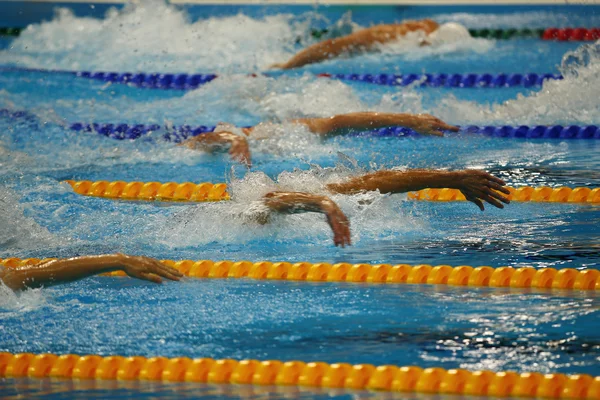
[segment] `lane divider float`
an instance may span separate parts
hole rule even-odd
[[[422,284],[479,287],[498,287],[583,290],[600,290],[600,271],[594,269],[578,270],[571,268],[559,269],[549,268],[537,269],[530,267],[515,268],[507,266],[496,267],[484,266],[473,267],[465,265],[461,266],[437,265],[381,264],[319,263],[299,262],[295,263],[263,261],[255,262],[245,261],[175,260],[160,260],[165,264],[177,269],[184,275],[193,278],[248,278],[258,280],[276,280],[326,282],[370,283],[375,284]],[[0,259],[2,265],[11,268],[54,260],[50,258],[41,260],[36,258],[23,259],[15,258]],[[104,274],[110,276],[127,276],[122,270]]]
[[[554,188],[542,186],[543,187],[535,187],[526,186],[518,188],[506,187],[511,193],[505,197],[512,201],[523,202],[540,202],[563,203],[575,203],[600,204],[600,188],[577,187],[577,188],[562,187]],[[437,201],[466,201],[465,197],[458,189],[443,188],[445,189],[425,189],[415,192],[408,192],[408,198],[412,200]]]
[[[567,41],[595,41],[600,39],[600,28],[570,28],[548,28],[543,31],[541,38],[544,40]]]
[[[375,84],[387,86],[407,86],[411,85],[423,87],[472,88],[540,87],[547,80],[560,80],[564,77],[560,74],[544,73],[534,73],[494,74],[490,73],[476,74],[472,73],[462,74],[352,74],[339,74],[322,73],[315,75],[318,77]],[[0,70],[9,71],[26,71],[68,74],[109,83],[118,83],[143,88],[179,90],[193,90],[217,78],[217,74],[201,74],[145,73],[90,71],[49,70],[9,67],[4,67]],[[271,74],[265,73],[261,76],[277,76],[280,74]],[[257,77],[257,74],[250,74],[249,77]]]
[[[522,29],[512,28],[501,29],[493,28],[469,29],[470,35],[475,38],[495,39],[500,40],[534,38],[546,40],[569,41],[594,41],[600,39],[600,28],[558,28],[550,27],[546,28],[531,29],[527,28]],[[312,37],[319,38],[328,33],[328,29],[312,30]]]
[[[540,38],[544,40],[573,41],[594,41],[600,39],[600,28],[571,28],[573,27],[559,28],[550,27],[546,28],[531,29],[527,28],[522,29],[512,28],[501,29],[491,28],[469,29],[470,36],[478,38],[495,39],[504,40],[522,38]],[[0,27],[0,36],[19,36],[24,29],[20,27]],[[311,36],[318,39],[330,31],[327,29],[312,29]]]
[[[391,365],[358,364],[269,360],[264,361],[249,359],[244,360],[177,357],[176,358],[135,356],[131,357],[88,355],[81,356],[73,354],[59,355],[55,354],[11,353],[0,353],[0,376],[9,377],[122,380],[139,380],[231,384],[306,386],[364,390],[450,394],[502,397],[537,397],[600,399],[600,378],[585,374],[569,375],[557,373],[553,374],[480,371],[470,371],[462,369],[424,368],[413,366],[400,367]]]
[[[16,27],[0,27],[0,36],[18,36],[24,28]]]
[[[190,137],[213,131],[216,126],[206,125],[193,126],[189,125],[180,125],[170,126],[155,124],[100,123],[91,123],[77,122],[69,124],[69,129],[82,132],[91,132],[118,140],[134,140],[158,131],[162,140],[178,143]],[[566,126],[558,125],[545,126],[541,125],[533,126],[524,125],[516,126],[486,126],[466,125],[459,126],[460,130],[457,134],[475,134],[490,137],[525,139],[558,139],[563,140],[600,139],[600,130],[598,125],[579,126],[575,125]],[[423,136],[408,128],[395,126],[366,131],[357,131],[350,134],[357,136],[399,137],[410,136]],[[16,111],[0,108],[0,117],[33,121],[37,119],[35,115],[25,111]],[[449,136],[456,135],[452,131],[445,134]]]
[[[215,126],[206,125],[192,126],[188,125],[172,126],[162,126],[158,124],[147,124],[104,123],[106,124],[76,122],[69,126],[70,130],[85,132],[92,132],[118,140],[134,140],[154,132],[160,132],[160,138],[166,141],[179,143],[190,137],[214,131]],[[478,126],[471,125],[460,127],[458,134],[474,134],[491,137],[531,139],[558,139],[563,140],[600,139],[600,130],[597,125],[579,126],[572,125],[568,126],[555,125],[549,126]],[[350,134],[356,136],[399,137],[409,136],[414,137],[422,136],[411,129],[403,127],[386,127],[375,130],[359,131]],[[449,131],[448,136],[457,135]]]
[[[229,200],[230,196],[226,191],[227,183],[203,183],[197,184],[190,182],[181,183],[171,182],[164,183],[158,182],[141,182],[109,181],[105,180],[97,181],[81,180],[83,181],[67,180],[66,182],[73,188],[74,192],[81,195],[129,200],[185,201],[214,201]],[[553,188],[544,186],[540,187],[523,186],[518,188],[506,187],[511,193],[505,196],[511,201],[524,202],[542,202],[588,204],[600,204],[600,188],[578,187],[574,188],[564,187]],[[408,192],[409,200],[426,201],[466,201],[464,195],[457,189],[444,188],[440,189],[425,189],[414,192]]]
[[[131,182],[119,181],[91,181],[85,180],[81,181],[67,180],[66,182],[73,188],[74,192],[81,195],[126,200],[169,201],[188,201],[195,202],[218,201],[229,200],[230,197],[226,190],[228,186],[224,183],[201,183],[197,184],[190,182],[181,183],[171,182],[164,183],[158,182],[143,182],[135,181]]]
[[[443,73],[437,74],[337,74],[321,73],[316,76],[347,81],[354,81],[389,86],[407,86],[412,85],[422,87],[470,88],[492,88],[523,87],[528,88],[541,86],[545,80],[562,80],[563,76],[559,74],[541,74],[531,73],[523,74],[519,73],[511,74],[489,74],[491,73],[477,74],[470,73],[464,74],[447,74]]]

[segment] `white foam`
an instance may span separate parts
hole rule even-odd
[[[519,94],[516,98],[500,104],[484,105],[469,101],[461,101],[450,95],[441,100],[435,110],[437,116],[453,121],[457,119],[464,123],[497,125],[546,124],[576,124],[581,125],[598,123],[600,119],[600,103],[597,99],[597,87],[600,87],[600,42],[582,45],[576,51],[565,53],[560,70],[564,76],[564,80],[549,80],[545,81],[541,90],[527,95]]]
[[[11,48],[0,53],[4,62],[26,67],[75,70],[133,71],[156,72],[209,72],[254,71],[265,70],[271,65],[288,59],[297,51],[296,42],[299,37],[306,43],[313,41],[310,31],[315,22],[324,20],[330,27],[327,36],[338,36],[347,34],[362,28],[351,20],[351,14],[347,13],[333,23],[317,13],[312,12],[300,15],[283,14],[254,18],[241,14],[223,17],[213,17],[192,22],[184,10],[168,4],[163,0],[146,0],[126,4],[122,10],[111,9],[103,19],[77,17],[67,8],[59,8],[53,20],[28,26],[11,44]],[[493,41],[475,39],[421,49],[413,34],[394,42],[380,47],[384,53],[401,54],[417,59],[435,54],[445,54],[473,50],[479,52],[489,51],[493,46]],[[472,16],[467,13],[462,19]]]
[[[271,241],[308,241],[317,245],[331,246],[332,233],[323,216],[315,213],[292,215],[272,215],[270,224],[261,225],[251,218],[249,211],[263,212],[257,205],[266,193],[273,191],[296,191],[330,196],[346,214],[351,221],[352,241],[357,242],[364,238],[372,238],[389,239],[401,234],[420,231],[429,223],[421,217],[413,218],[409,210],[401,206],[405,197],[401,195],[393,196],[384,195],[374,192],[350,196],[346,195],[330,195],[325,188],[326,183],[338,181],[360,172],[339,166],[335,168],[324,168],[314,167],[309,170],[295,170],[281,173],[274,181],[261,172],[250,172],[242,179],[232,179],[229,186],[232,197],[232,201],[213,204],[193,205],[160,223],[168,227],[155,237],[162,244],[171,248],[187,247],[215,242],[222,243],[245,243],[259,239]]]
[[[462,54],[485,53],[495,48],[495,41],[481,38],[474,38],[470,37],[459,40],[441,40],[437,43],[431,45],[421,46],[422,40],[429,40],[421,30],[414,32],[410,32],[406,35],[394,41],[377,46],[378,51],[387,55],[392,55],[402,54],[406,60],[419,60],[424,58],[439,57],[446,55],[460,56]],[[376,60],[380,55],[374,54],[364,56]]]
[[[20,316],[29,311],[35,310],[47,304],[47,297],[41,289],[29,289],[17,292],[15,292],[6,286],[0,280],[0,320],[3,319],[15,316]],[[0,323],[0,332],[4,328]]]
[[[49,245],[57,243],[59,239],[54,236],[45,228],[36,223],[33,218],[25,216],[25,207],[19,203],[19,196],[13,191],[0,185],[0,249],[9,249],[13,254],[17,251],[39,249]]]
[[[240,14],[228,17],[218,17],[192,22],[184,11],[169,5],[163,0],[146,0],[141,2],[127,4],[122,10],[111,9],[103,20],[75,16],[67,9],[60,9],[52,21],[31,25],[12,43],[11,49],[2,52],[3,62],[16,63],[24,66],[76,70],[88,69],[97,70],[178,72],[228,70],[249,70],[262,69],[293,54],[289,49],[299,35],[307,31],[310,21],[284,14],[256,19]]]

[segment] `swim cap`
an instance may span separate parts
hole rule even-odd
[[[448,43],[451,43],[466,39],[471,38],[469,32],[463,25],[456,23],[450,22],[442,25],[435,31],[428,35],[428,42],[433,45],[440,45]]]

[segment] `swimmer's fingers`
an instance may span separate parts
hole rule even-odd
[[[429,125],[424,125],[426,126],[418,126],[412,127],[413,130],[419,134],[424,135],[429,135],[442,137],[444,134],[441,130],[433,126]]]
[[[230,148],[229,153],[232,158],[233,159],[250,167],[252,166],[251,159],[250,151],[248,143],[246,139],[240,137],[233,141]]]
[[[457,132],[459,129],[459,127],[448,124],[442,120],[438,118],[433,116],[429,116],[431,126],[435,128],[435,129],[447,131]]]
[[[483,202],[479,199],[475,197],[465,195],[467,201],[469,201],[473,203],[478,206],[481,211],[483,211],[485,210]]]
[[[180,271],[172,267],[162,263],[156,259],[148,258],[148,260],[151,264],[151,268],[149,268],[149,272],[155,275],[171,280],[178,281],[184,275]]]
[[[338,230],[337,241],[335,237],[334,239],[334,243],[338,246],[344,247],[347,245],[351,245],[351,235],[350,231],[349,222],[346,220],[343,221],[340,221],[340,225]]]
[[[341,224],[334,229],[334,242],[335,246],[339,246],[344,247],[351,244],[351,238],[349,226]]]
[[[504,208],[501,202],[508,204],[511,202],[500,193],[493,190],[487,187],[481,187],[468,192],[470,197],[479,199],[484,201],[500,209]]]
[[[123,270],[130,276],[140,279],[148,280],[157,283],[162,282],[161,277],[172,280],[179,280],[183,275],[181,272],[152,258],[140,256],[126,256]]]
[[[339,246],[344,247],[351,244],[350,224],[347,218],[340,209],[336,207],[336,208],[327,213],[328,222],[333,232],[334,236],[334,242],[335,246]]]
[[[499,201],[495,198],[490,195],[484,195],[480,197],[482,198],[481,199],[494,206],[500,209],[504,209],[504,205]]]
[[[157,275],[150,273],[141,273],[138,277],[138,278],[149,281],[155,283],[159,284],[162,283],[162,279]]]
[[[488,181],[488,186],[493,189],[497,191],[501,192],[505,194],[509,194],[511,193],[509,189],[502,185],[494,181],[490,181],[489,183]]]
[[[441,120],[440,128],[445,131],[456,132],[460,131],[459,130],[459,127],[457,126],[450,125],[442,121]]]
[[[511,202],[507,198],[503,196],[503,194],[498,191],[494,190],[489,187],[487,187],[483,190],[484,194],[485,194],[489,196],[506,204],[508,204]]]
[[[496,183],[502,186],[505,186],[506,184],[507,183],[503,180],[493,175],[483,171],[480,171],[488,180]],[[511,192],[505,192],[508,194]]]

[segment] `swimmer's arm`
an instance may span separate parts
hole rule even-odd
[[[210,152],[220,151],[229,146],[229,153],[233,159],[249,166],[251,165],[251,157],[248,143],[246,138],[227,131],[222,131],[220,132],[210,132],[201,134],[188,139],[180,144],[193,149],[195,149]]]
[[[272,67],[284,69],[290,69],[300,67],[307,64],[315,63],[339,56],[343,53],[369,50],[376,44],[380,44],[392,41],[410,31],[422,30],[429,34],[439,26],[435,21],[425,19],[420,21],[406,21],[400,24],[378,25],[368,28],[360,30],[349,35],[338,38],[330,39],[317,43],[301,51],[285,63],[273,65]]]
[[[350,129],[372,129],[391,126],[401,126],[409,128],[423,135],[428,135],[443,136],[443,131],[459,131],[458,127],[447,124],[443,121],[435,117],[428,114],[384,113],[373,112],[357,112],[337,115],[327,118],[311,118],[294,120],[293,122],[305,124],[312,132],[321,135],[326,135]]]
[[[287,69],[297,68],[308,64],[320,62],[332,58],[334,58],[344,53],[369,50],[374,44],[394,40],[399,34],[398,25],[379,25],[373,27],[360,30],[349,35],[323,41],[312,45],[298,53],[285,63],[272,65],[272,67]]]
[[[182,275],[179,271],[161,263],[157,260],[151,258],[139,256],[132,256],[121,254],[111,254],[109,255],[86,256],[55,260],[33,265],[29,265],[13,268],[5,268],[0,271],[0,278],[6,286],[14,290],[22,290],[28,288],[36,288],[42,286],[47,286],[74,281],[102,273],[122,270],[132,277],[157,283],[161,283],[161,277],[172,280],[179,280]]]
[[[349,222],[347,218],[334,201],[328,198],[328,197],[296,192],[271,192],[264,196],[264,204],[271,210],[275,212],[290,214],[294,213],[309,212],[316,212],[325,214],[334,234],[334,242],[336,246],[343,246],[351,244]]]
[[[382,193],[401,193],[411,191],[416,191],[427,188],[451,188],[460,190],[465,196],[467,200],[476,204],[482,211],[484,210],[483,201],[488,203],[498,208],[503,208],[502,202],[508,205],[509,201],[503,194],[510,194],[509,190],[504,187],[506,183],[502,180],[486,172],[477,170],[449,171],[426,170],[393,171],[385,170],[353,178],[343,183],[328,185],[327,189],[334,193],[351,194],[366,191],[373,191],[378,190]]]

